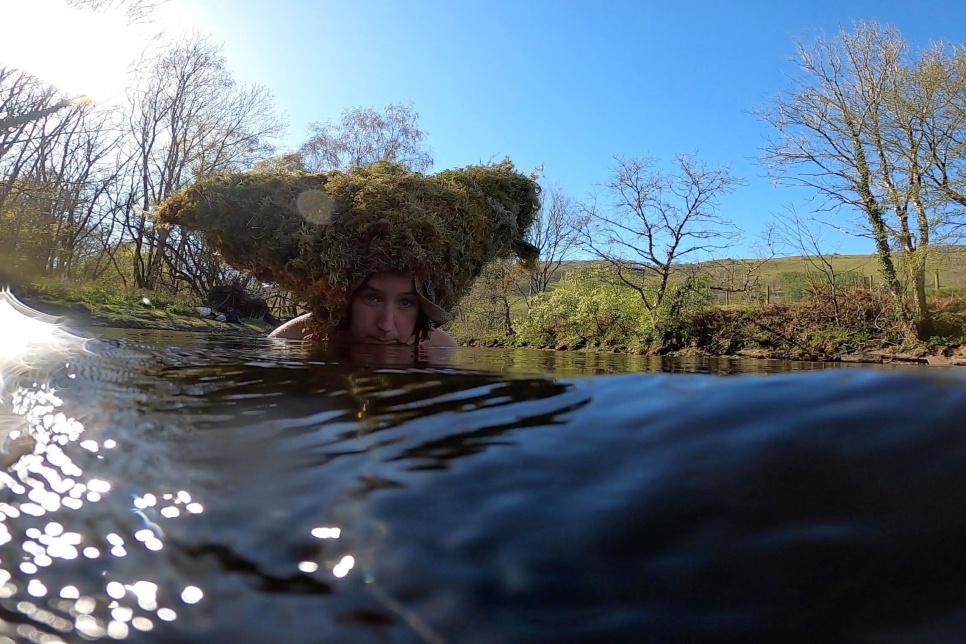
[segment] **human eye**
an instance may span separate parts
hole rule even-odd
[[[373,292],[366,292],[362,294],[362,298],[365,303],[372,304],[376,304],[380,302],[380,298],[379,295]]]
[[[400,300],[400,304],[403,308],[408,309],[417,306],[417,303],[414,298],[405,297]]]

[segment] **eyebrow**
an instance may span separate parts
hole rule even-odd
[[[388,293],[381,289],[371,286],[366,285],[359,293],[360,295],[369,292],[384,296]],[[416,291],[408,291],[399,294],[398,297],[406,296],[416,298]]]

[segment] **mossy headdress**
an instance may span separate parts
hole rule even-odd
[[[155,214],[159,222],[199,230],[228,263],[289,290],[309,306],[321,331],[332,330],[345,314],[348,297],[371,273],[389,271],[412,273],[422,296],[439,307],[423,306],[432,321],[445,322],[445,315],[468,291],[486,264],[495,259],[516,256],[527,262],[536,261],[539,251],[525,240],[539,207],[539,189],[532,177],[518,173],[509,161],[494,165],[472,166],[426,176],[389,163],[319,174],[250,172],[218,175],[176,193],[158,207]]]

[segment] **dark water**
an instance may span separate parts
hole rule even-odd
[[[881,370],[818,364],[745,361],[664,362],[650,358],[462,349],[417,359],[408,352],[330,353],[256,339],[219,338],[185,334],[123,333],[17,371],[4,384],[6,441],[0,476],[0,631],[15,641],[115,640],[209,642],[861,641],[962,641],[966,628],[966,383],[958,372],[917,368]]]

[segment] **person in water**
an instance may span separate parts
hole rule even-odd
[[[228,264],[289,291],[311,312],[276,328],[271,337],[359,343],[434,346],[456,346],[452,336],[436,327],[451,319],[450,310],[466,295],[486,265],[496,259],[516,257],[526,263],[536,261],[540,251],[527,241],[539,208],[539,188],[533,176],[517,172],[509,161],[422,175],[392,162],[323,173],[285,172],[257,172],[229,173],[205,179],[169,197],[153,213],[158,224],[201,231]]]
[[[411,345],[427,347],[454,347],[458,344],[451,335],[435,326],[446,322],[451,316],[427,297],[419,280],[408,274],[395,272],[379,272],[368,276],[350,296],[347,313],[330,336],[332,340],[382,345]],[[269,336],[278,339],[313,339],[311,320],[312,313],[306,313],[289,321],[274,330]]]

